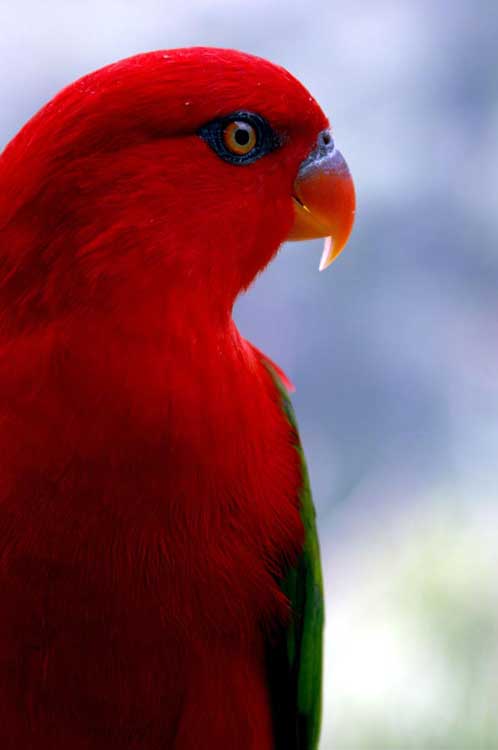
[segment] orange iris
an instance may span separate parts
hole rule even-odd
[[[246,122],[237,120],[228,124],[223,133],[224,144],[229,151],[237,155],[246,155],[256,146],[257,140],[257,136],[255,128]]]

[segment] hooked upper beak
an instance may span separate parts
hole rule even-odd
[[[319,133],[317,146],[303,162],[300,167],[294,185],[293,199],[294,203],[294,223],[288,236],[288,240],[302,240],[322,237],[326,238],[319,268],[320,272],[330,265],[345,247],[353,226],[355,211],[355,194],[354,185],[347,164],[342,155],[335,147],[330,131],[326,130]]]

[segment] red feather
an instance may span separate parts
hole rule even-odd
[[[287,603],[276,581],[302,547],[303,531],[298,508],[299,458],[275,388],[258,352],[240,336],[230,316],[234,300],[276,252],[292,224],[291,188],[297,169],[327,121],[306,90],[285,71],[260,59],[227,50],[192,49],[145,54],[95,72],[65,89],[26,125],[0,157],[0,747],[45,750],[245,748],[272,748],[271,720],[264,668],[263,643],[275,624],[287,616]],[[242,109],[259,112],[287,137],[286,146],[249,167],[236,168],[221,161],[195,133],[198,127],[217,116]]]

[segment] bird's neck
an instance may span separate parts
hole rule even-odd
[[[133,439],[159,440],[166,429],[174,430],[177,436],[189,441],[195,431],[197,440],[209,439],[208,431],[203,435],[203,424],[213,430],[227,416],[231,399],[246,388],[254,357],[251,349],[237,331],[229,310],[214,306],[208,299],[188,299],[178,291],[159,298],[128,299],[126,307],[104,315],[97,311],[72,315],[16,340],[4,348],[0,364],[0,378],[5,396],[18,405],[21,398],[26,403],[24,417],[39,423],[40,434],[55,446],[59,437],[60,449],[74,449],[74,440],[79,440],[78,450],[83,453],[103,451],[110,441]]]

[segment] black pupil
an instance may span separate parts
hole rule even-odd
[[[237,144],[241,146],[245,146],[249,143],[250,137],[249,132],[245,129],[240,128],[235,131],[234,138]]]

